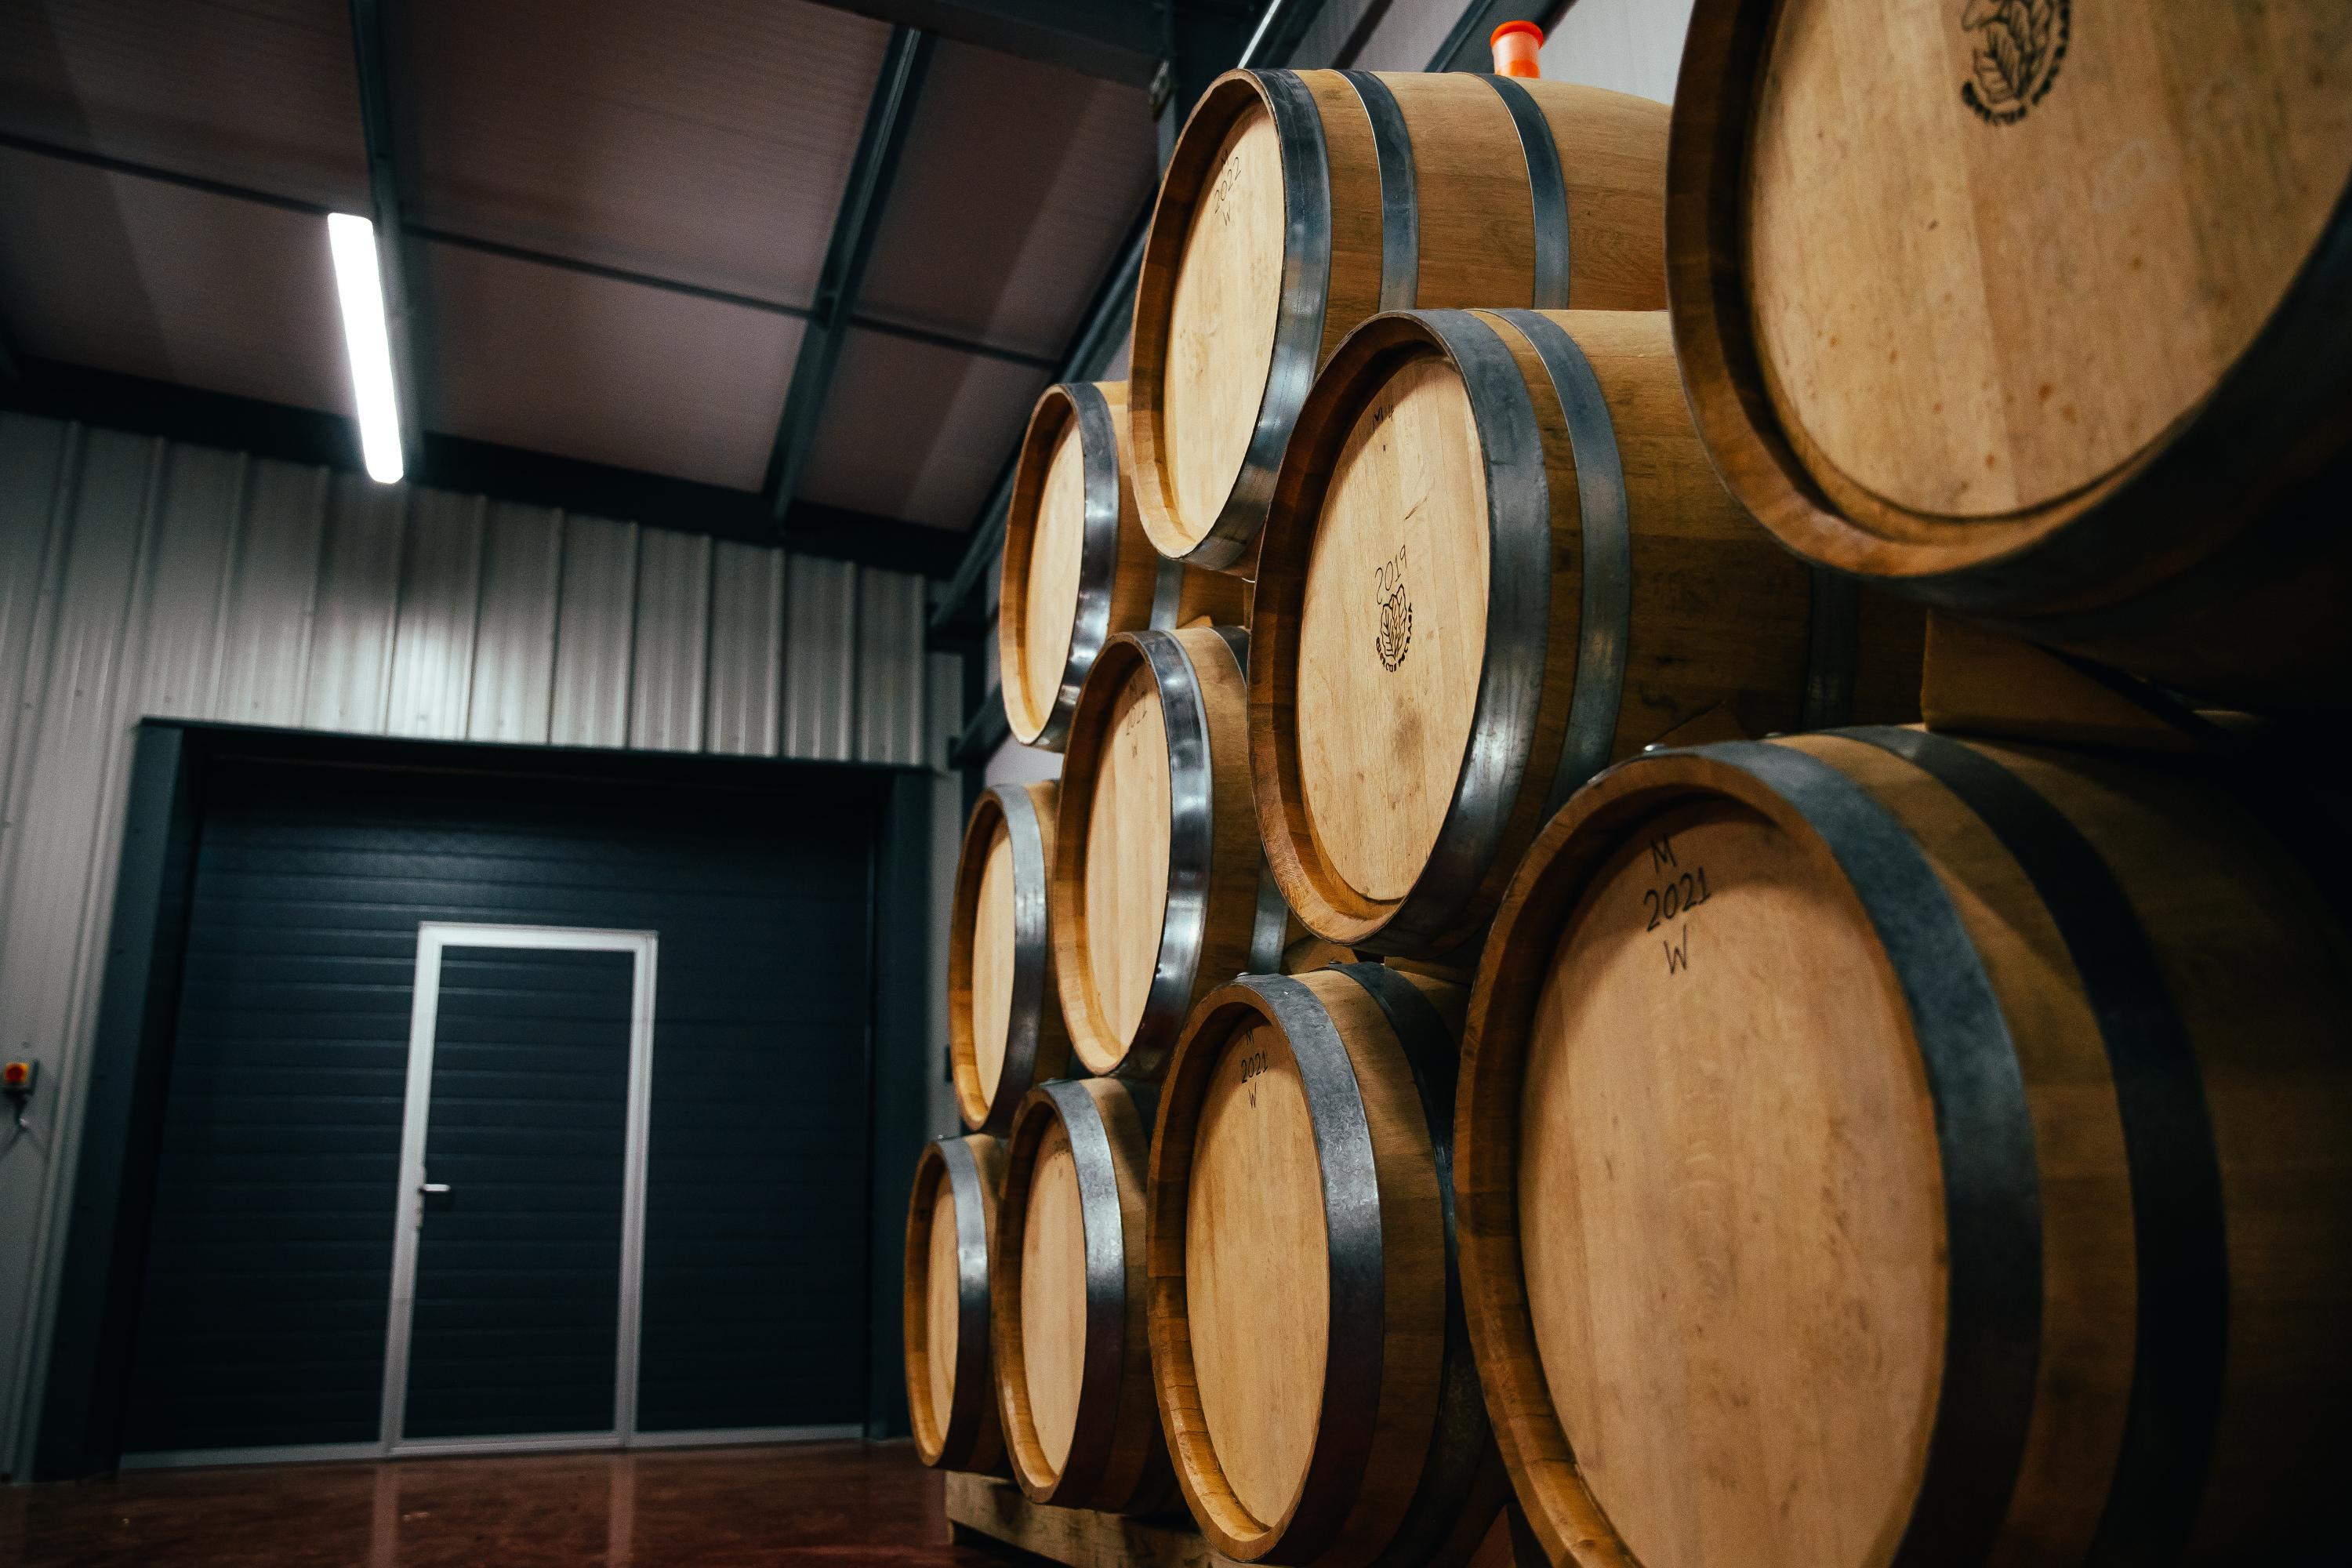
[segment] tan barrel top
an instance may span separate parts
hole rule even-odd
[[[1413,888],[1444,823],[1470,739],[1485,653],[1488,565],[1488,525],[1482,448],[1460,374],[1442,354],[1413,358],[1374,395],[1342,447],[1318,523],[1298,625],[1297,740],[1302,803],[1316,841],[1332,871],[1366,900],[1400,900]]]
[[[1768,387],[1808,467],[1908,511],[1936,518],[1986,519],[2056,501],[2113,473],[2196,407],[2273,312],[2345,192],[2352,163],[2352,10],[2336,0],[2281,0],[2257,6],[2164,4],[2155,0],[1975,0],[1889,6],[1879,0],[1791,0],[1780,8],[1760,71],[1745,193],[1747,284]]]
[[[953,1404],[955,1363],[958,1346],[960,1296],[955,1199],[950,1183],[940,1182],[933,1202],[929,1231],[926,1286],[927,1357],[934,1419],[941,1421]]]
[[[1570,917],[1533,1022],[1519,1108],[1520,1237],[1528,1300],[1544,1377],[1593,1494],[1644,1568],[1696,1568],[1733,1559],[1768,1568],[1882,1562],[1911,1516],[1942,1374],[1945,1303],[1941,1169],[1932,1101],[1901,996],[1863,909],[1821,848],[1745,810],[1717,801],[1658,819],[1609,858]],[[1802,1446],[1785,1441],[1792,1420],[1808,1434]]]
[[[1260,1521],[1280,1521],[1299,1494],[1315,1447],[1327,1355],[1328,1247],[1313,1125],[1295,1058],[1277,1028],[1258,1024],[1227,1045],[1203,1096],[1196,1131],[1185,1226],[1185,1279],[1193,1367],[1203,1421],[1213,1435],[1218,1462],[1238,1502]]]
[[[1057,1119],[1045,1133],[1031,1173],[1022,1239],[1021,1331],[1030,1413],[1046,1460],[1057,1472],[1067,1463],[1075,1434],[1087,1355],[1086,1238],[1083,1203],[1068,1133]]]
[[[1166,724],[1150,669],[1139,663],[1131,668],[1111,708],[1099,751],[1099,771],[1088,807],[1084,878],[1086,951],[1095,1000],[1108,1033],[1119,1039],[1131,1039],[1142,1018],[1159,954],[1170,875],[1171,795]],[[1114,1064],[1089,1061],[1099,1071]]]
[[[1016,942],[1013,854],[1009,831],[1001,815],[997,817],[983,861],[971,931],[971,1023],[975,1066],[983,1100],[993,1102],[1002,1076],[1009,1034]]]
[[[1253,99],[1240,110],[1213,163],[1215,173],[1192,216],[1171,297],[1162,397],[1167,469],[1179,515],[1188,518],[1215,517],[1239,476],[1263,395],[1276,331],[1285,255],[1285,193],[1276,124],[1264,104]]]
[[[1085,529],[1086,494],[1083,449],[1078,421],[1069,418],[1060,425],[1041,487],[1028,550],[1026,581],[1022,595],[1024,616],[1021,669],[1018,674],[1030,713],[1043,715],[1053,710],[1069,651],[1077,603]]]

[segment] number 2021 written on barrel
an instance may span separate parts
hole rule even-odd
[[[1645,931],[1654,931],[1708,900],[1711,895],[1704,865],[1696,863],[1685,868],[1680,865],[1670,835],[1651,842],[1652,868],[1665,878],[1659,885],[1643,890],[1643,897],[1647,915]],[[1664,942],[1668,973],[1677,973],[1688,968],[1688,922],[1685,917],[1678,930],[1671,931]]]

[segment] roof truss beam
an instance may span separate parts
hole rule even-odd
[[[414,469],[423,458],[423,411],[419,397],[419,344],[425,340],[426,321],[407,279],[404,224],[399,178],[386,32],[382,0],[350,0],[350,14],[372,207],[404,465]]]
[[[1150,86],[1165,53],[1160,0],[818,0],[831,7],[1090,76],[1142,87]]]
[[[929,55],[929,37],[903,26],[894,31],[872,96],[820,275],[817,291],[802,340],[768,466],[764,494],[776,526],[783,528],[823,422],[833,380],[913,118],[913,107]]]

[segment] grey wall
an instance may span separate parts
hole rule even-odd
[[[941,768],[958,689],[953,658],[924,654],[921,579],[620,521],[560,513],[16,415],[0,415],[0,1050],[38,1058],[44,1074],[25,1134],[0,1133],[0,1471],[28,1471],[32,1396],[44,1362],[121,837],[131,728],[147,715],[384,735],[910,763]],[[945,773],[936,788],[935,954],[928,974],[937,1037],[943,1040],[944,908],[961,805]]]

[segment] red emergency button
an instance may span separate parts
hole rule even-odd
[[[25,1061],[11,1061],[0,1067],[0,1087],[9,1090],[21,1090],[30,1087],[32,1076],[32,1065]]]

